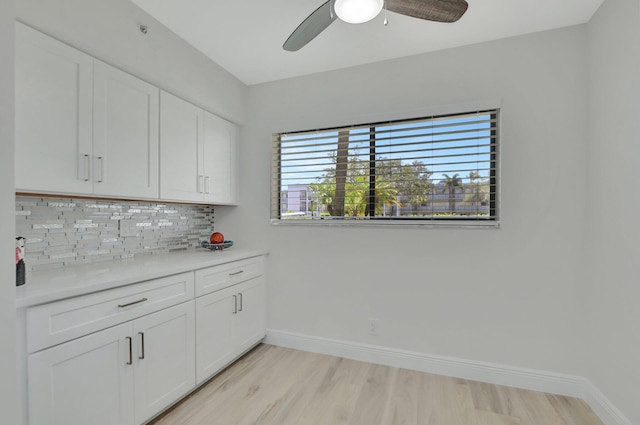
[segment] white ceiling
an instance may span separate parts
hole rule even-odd
[[[470,8],[458,22],[451,24],[436,23],[388,13],[389,26],[384,27],[382,14],[372,21],[360,25],[347,24],[338,20],[298,52],[286,52],[281,47],[294,28],[326,0],[131,0],[137,5],[243,82],[249,85],[406,56],[588,22],[603,0],[467,0]]]

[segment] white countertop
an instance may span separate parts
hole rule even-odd
[[[16,288],[16,308],[21,308],[108,289],[166,276],[199,269],[266,254],[264,251],[233,249],[212,252],[202,249],[197,249],[165,254],[140,256],[132,259],[110,262],[91,263],[79,266],[64,267],[60,269],[28,272],[26,278],[26,284]]]

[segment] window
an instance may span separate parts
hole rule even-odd
[[[272,201],[271,217],[273,222],[318,223],[352,223],[420,224],[453,223],[463,225],[495,225],[497,221],[499,109],[476,112],[309,131],[273,134]],[[292,209],[294,193],[301,207]],[[287,201],[288,211],[282,208]]]

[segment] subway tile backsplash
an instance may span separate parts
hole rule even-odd
[[[139,255],[171,252],[199,246],[202,240],[207,240],[214,227],[214,207],[206,205],[166,204],[149,202],[48,198],[16,196],[16,236],[26,237],[26,254],[25,261],[27,270],[36,270],[56,268],[84,263],[124,259]]]

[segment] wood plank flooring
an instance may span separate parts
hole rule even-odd
[[[386,425],[604,425],[586,403],[579,399],[447,377],[266,345],[260,345],[151,424],[156,425]]]

